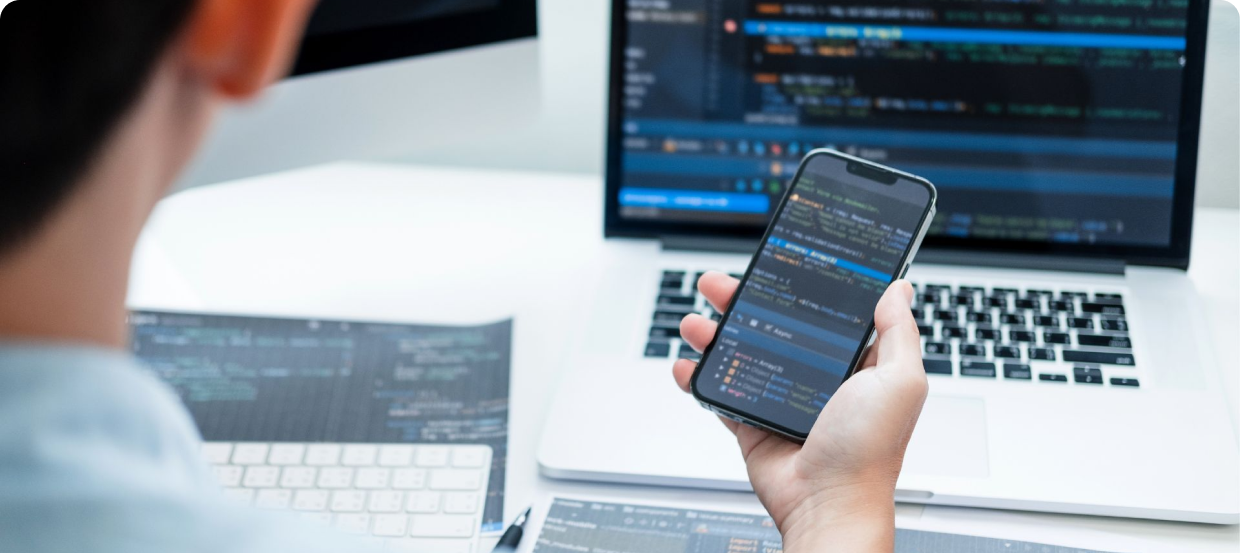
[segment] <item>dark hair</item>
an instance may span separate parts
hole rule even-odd
[[[69,195],[119,121],[142,93],[155,63],[189,15],[196,0],[17,0],[4,7],[0,19],[0,256],[31,235]]]

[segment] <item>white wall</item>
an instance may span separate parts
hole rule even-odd
[[[493,136],[481,136],[463,143],[441,143],[398,158],[407,161],[438,164],[573,172],[601,174],[603,163],[609,11],[609,0],[539,0],[543,106],[537,121],[526,127]],[[1240,207],[1240,116],[1237,112],[1240,95],[1240,26],[1236,8],[1224,0],[1216,0],[1212,12],[1202,149],[1202,163],[1198,200],[1201,205]]]

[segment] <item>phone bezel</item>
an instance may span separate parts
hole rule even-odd
[[[903,253],[890,282],[903,277],[925,236],[931,222],[937,200],[937,190],[931,182],[923,178],[830,149],[816,149],[808,153],[802,160],[761,239],[760,246],[749,263],[737,288],[738,294],[743,290],[759,257],[765,248],[768,240],[802,174],[813,159],[824,155],[849,163],[860,163],[868,168],[895,175],[902,179],[924,186],[929,193],[929,200],[922,212],[920,221],[914,232],[916,238]],[[741,423],[766,429],[801,442],[808,438],[808,433],[801,433],[774,422],[747,413],[737,412],[731,407],[714,401],[700,393],[698,383],[703,367],[703,363],[716,346],[719,335],[718,331],[705,348],[690,380],[690,392],[707,409],[719,415]],[[859,343],[844,377],[844,382],[856,372],[860,360],[870,345],[875,329],[872,319],[864,337]],[[735,302],[735,295],[720,320],[720,328],[730,320]]]

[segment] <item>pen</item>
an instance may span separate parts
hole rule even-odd
[[[521,540],[523,535],[525,525],[532,510],[532,506],[517,517],[500,538],[492,553],[499,553],[515,551]]]

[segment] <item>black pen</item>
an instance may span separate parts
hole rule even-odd
[[[524,527],[532,510],[532,506],[517,517],[500,538],[492,553],[498,553],[514,551],[519,544],[523,536]]]

